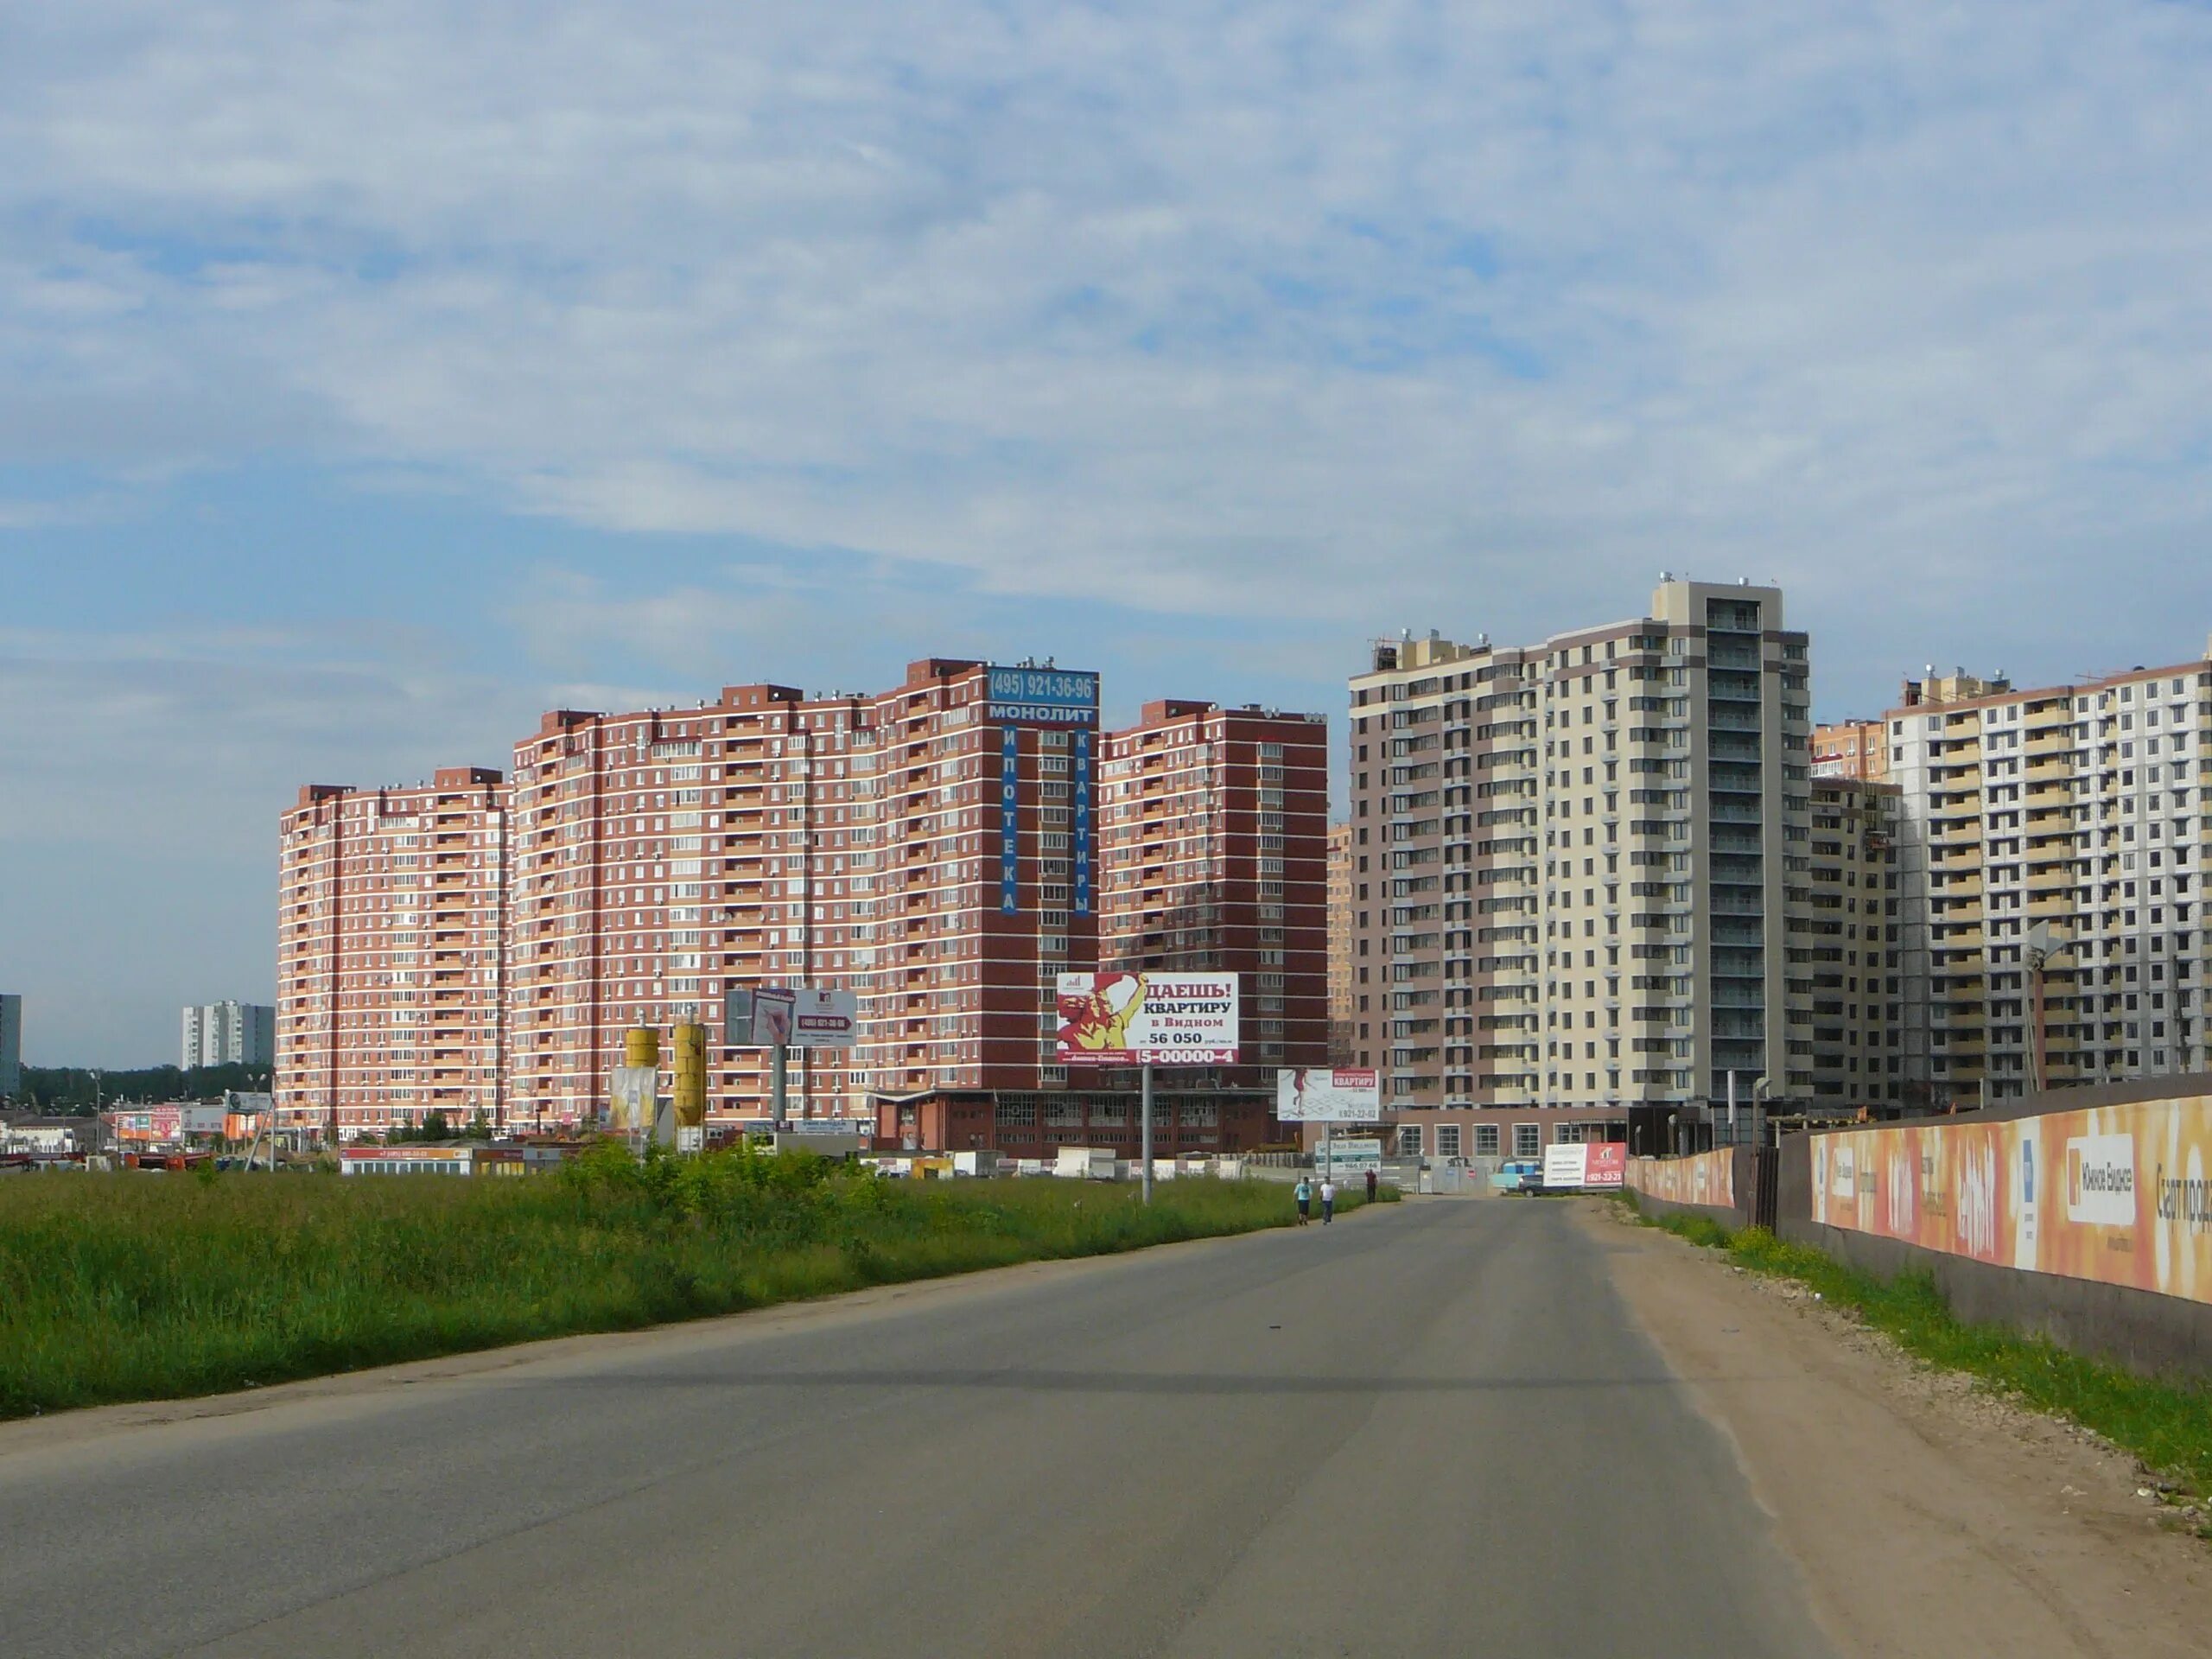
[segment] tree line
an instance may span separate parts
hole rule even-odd
[[[91,1115],[99,1106],[218,1100],[227,1091],[254,1092],[268,1090],[270,1075],[268,1068],[233,1063],[188,1069],[166,1065],[130,1070],[22,1066],[21,1087],[12,1103],[20,1108],[54,1116]]]

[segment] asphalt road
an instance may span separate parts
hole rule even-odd
[[[1541,1201],[1433,1201],[1381,1209],[1316,1227],[880,1294],[854,1305],[563,1346],[542,1358],[409,1385],[375,1381],[240,1413],[55,1439],[0,1438],[0,1652],[16,1659],[73,1655],[760,1656],[1731,1656],[1827,1653],[1731,1452],[1611,1292],[1599,1243]]]

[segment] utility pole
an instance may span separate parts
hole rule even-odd
[[[1147,1060],[1140,1064],[1141,1084],[1141,1153],[1142,1166],[1141,1185],[1141,1202],[1147,1206],[1152,1203],[1154,1176],[1153,1169],[1154,1141],[1153,1114],[1154,1105],[1153,1067]]]

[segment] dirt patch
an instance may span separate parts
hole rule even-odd
[[[1967,1376],[1931,1370],[1796,1284],[1751,1274],[1594,1201],[1580,1205],[1582,1224],[1604,1243],[1615,1287],[1707,1413],[1728,1434],[1784,1546],[1803,1567],[1818,1613],[1843,1655],[1918,1656],[2198,1656],[2212,1648],[2212,1553],[2183,1529],[2199,1517],[2173,1507],[2134,1460],[2090,1433],[2006,1401]]]

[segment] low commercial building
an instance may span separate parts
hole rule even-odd
[[[22,1116],[0,1123],[0,1154],[64,1156],[86,1150],[92,1124],[86,1120],[73,1118],[45,1118]]]
[[[887,1103],[878,1127],[880,1143],[932,1151],[994,1150],[1007,1157],[1050,1160],[1062,1146],[1107,1147],[1127,1158],[1140,1154],[1142,1125],[1134,1090],[1074,1090],[1048,1091],[936,1091],[917,1103]],[[1274,1122],[1273,1090],[1173,1092],[1161,1089],[1155,1096],[1154,1124],[1155,1156],[1242,1153],[1292,1140]]]

